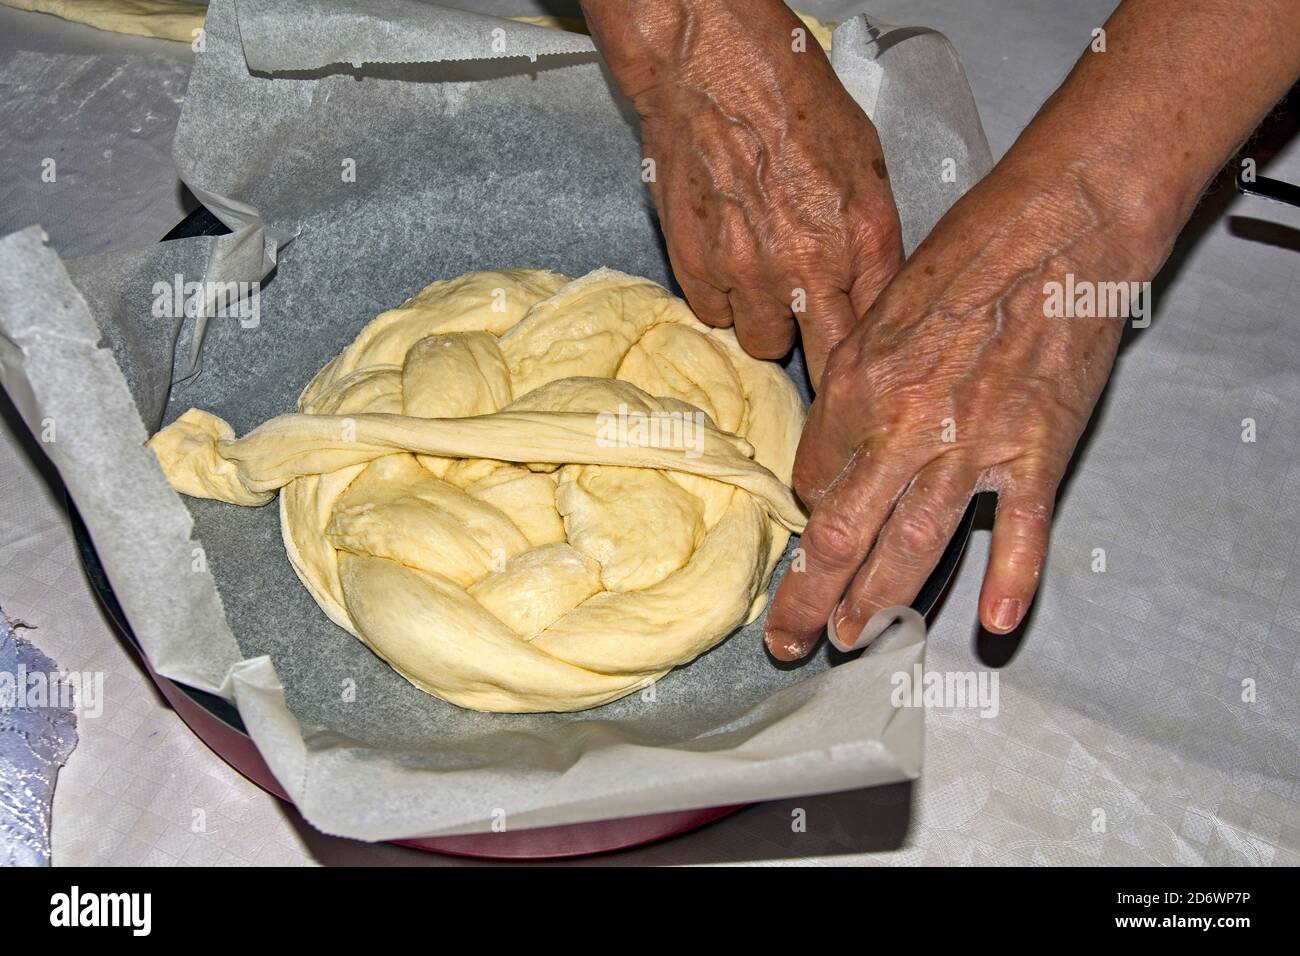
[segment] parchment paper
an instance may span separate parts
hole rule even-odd
[[[56,438],[47,445],[91,530],[121,603],[159,673],[233,699],[265,758],[310,822],[329,833],[371,839],[545,825],[843,789],[903,779],[919,773],[922,711],[889,706],[889,676],[922,659],[920,629],[898,628],[854,661],[823,651],[801,667],[780,668],[765,655],[756,624],[644,693],[580,715],[485,715],[453,708],[411,687],[321,613],[294,576],[283,553],[275,508],[245,509],[175,496],[140,443],[155,424],[196,405],[226,417],[240,433],[289,408],[304,383],[370,319],[434,279],[476,269],[529,264],[579,274],[603,264],[672,284],[641,172],[634,116],[612,92],[589,40],[410,2],[219,3],[212,4],[176,139],[176,160],[190,189],[236,230],[230,237],[180,242],[63,266],[34,229],[0,240],[0,376],[35,433],[53,420]],[[945,40],[928,31],[899,31],[858,20],[837,30],[833,63],[882,131],[909,248],[990,164],[965,78]],[[173,340],[198,341],[195,330],[149,316],[153,282],[200,276],[264,279],[257,327],[217,318],[206,328],[202,373],[177,381],[164,408],[161,399]],[[958,181],[945,184],[934,164],[936,145],[951,146]],[[483,57],[482,31],[506,45],[500,59]],[[192,356],[181,349],[174,370],[189,374]],[[355,183],[340,174],[354,162]]]

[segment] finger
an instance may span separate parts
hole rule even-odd
[[[980,619],[986,629],[995,633],[1006,633],[1019,626],[1036,592],[1047,552],[1059,470],[1034,463],[1022,463],[1008,467],[1008,477],[999,483],[997,511],[992,532],[989,559],[980,599]]]
[[[892,224],[881,230],[875,241],[862,243],[856,265],[854,281],[849,289],[849,299],[856,315],[861,316],[866,314],[904,263],[904,252],[901,240],[901,228],[895,219]]]
[[[910,605],[940,560],[975,490],[977,471],[963,460],[946,455],[923,468],[897,503],[861,569],[857,572],[841,604],[832,615],[829,635],[833,644],[846,651],[866,646],[881,633],[867,626],[877,612],[889,607]],[[888,617],[879,623],[882,628],[893,620]]]
[[[786,355],[792,347],[795,335],[795,324],[791,314],[791,309],[778,300],[761,294],[752,294],[734,288],[728,295],[738,341],[748,354],[760,359],[778,359]]]
[[[830,353],[848,334],[855,324],[860,314],[855,312],[847,294],[839,289],[815,289],[808,293],[807,309],[796,314],[800,328],[806,365],[814,390],[820,388],[824,370]]]
[[[801,500],[810,508],[815,507],[830,486],[843,472],[846,465],[858,452],[864,436],[871,437],[874,417],[873,395],[863,389],[860,357],[857,353],[860,337],[851,337],[843,342],[832,355],[823,373],[820,390],[810,408],[799,442],[793,467],[793,485]]]
[[[723,328],[731,327],[734,320],[728,294],[702,281],[691,278],[678,272],[676,277],[691,308],[699,319],[706,324],[714,327]]]
[[[881,469],[877,460],[865,452],[851,460],[840,479],[831,486],[813,512],[804,531],[795,560],[779,586],[765,625],[765,638],[769,651],[780,660],[797,660],[813,649],[852,577],[861,564],[908,477],[904,471]]]

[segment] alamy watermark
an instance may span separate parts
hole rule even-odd
[[[260,281],[217,281],[213,280],[185,281],[184,276],[178,273],[169,281],[160,280],[152,286],[153,301],[151,311],[154,318],[237,318],[242,328],[256,328],[260,323]]]
[[[908,671],[896,671],[891,678],[891,704],[897,708],[966,708],[978,710],[980,718],[993,718],[999,714],[999,674],[995,671],[926,671],[918,662]]]
[[[51,910],[49,920],[51,926],[68,928],[83,927],[116,927],[129,928],[134,936],[149,936],[151,931],[152,894],[148,892],[84,892],[74,883],[68,891],[53,894],[50,898]]]
[[[1151,283],[1132,281],[1098,282],[1077,279],[1073,273],[1067,273],[1064,282],[1048,281],[1043,285],[1044,303],[1044,315],[1049,318],[1133,318],[1133,328],[1147,328],[1150,324],[1151,302]]]
[[[102,716],[104,672],[45,672],[37,670],[29,671],[25,664],[20,664],[16,671],[0,671],[0,710],[15,709],[55,708],[75,711],[81,715],[93,718]]]
[[[596,442],[599,447],[645,447],[682,449],[689,460],[703,455],[707,419],[703,411],[667,411],[645,412],[628,408],[627,404],[620,404],[617,412],[600,412],[597,416]]]

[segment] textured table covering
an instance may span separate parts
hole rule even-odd
[[[961,672],[999,667],[999,712],[990,718],[971,708],[930,710],[924,778],[916,784],[760,805],[684,838],[603,858],[626,863],[800,862],[841,863],[1300,863],[1300,700],[1295,693],[1300,637],[1300,521],[1299,408],[1300,210],[1219,194],[1209,196],[1156,289],[1154,324],[1132,337],[1061,500],[1040,601],[1029,625],[1014,639],[980,636],[973,621],[989,534],[977,530],[948,598],[932,622],[929,669]],[[59,779],[53,815],[53,863],[372,863],[466,865],[461,861],[322,837],[211,754],[165,705],[103,618],[80,571],[56,481],[6,403],[0,398],[0,607],[37,628],[24,634],[64,669],[105,673],[103,717],[78,719],[80,742]],[[45,17],[0,8],[0,163],[12,173],[0,189],[0,234],[40,221],[66,257],[155,240],[185,214],[169,152],[191,57],[185,45],[108,35]],[[948,34],[963,56],[996,155],[1002,154],[1114,4],[1105,0],[1060,4],[1008,0],[879,0],[870,9],[887,22],[931,24]],[[1261,172],[1300,183],[1300,141],[1262,162]],[[58,184],[39,181],[44,157],[58,160]],[[516,13],[528,5],[495,0],[474,6]],[[1256,420],[1257,442],[1241,441],[1244,418]],[[1096,548],[1106,550],[1106,573],[1092,571]],[[1252,682],[1254,700],[1243,702],[1243,681]]]

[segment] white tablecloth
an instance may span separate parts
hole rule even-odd
[[[1300,863],[1300,700],[1294,690],[1300,671],[1300,468],[1297,464],[1300,333],[1300,211],[1221,193],[1208,197],[1157,288],[1155,321],[1129,344],[1059,504],[1052,551],[1035,615],[1017,638],[989,638],[976,632],[976,601],[988,543],[987,524],[976,532],[950,594],[933,620],[928,666],[939,671],[1000,670],[998,714],[951,708],[928,712],[925,774],[918,784],[764,804],[683,838],[605,858],[628,863],[798,862],[843,863]],[[324,837],[222,763],[170,711],[102,616],[79,567],[57,482],[6,402],[0,398],[0,608],[34,626],[29,637],[65,669],[106,673],[104,716],[79,719],[80,739],[56,790],[53,831],[54,864],[361,863],[469,865],[463,861]],[[8,172],[0,194],[0,234],[40,221],[65,257],[156,240],[185,213],[169,147],[184,92],[190,54],[185,45],[109,35],[42,16],[0,8],[0,162]],[[947,33],[963,56],[996,156],[1004,152],[1115,4],[1107,0],[1048,5],[1030,0],[878,0],[869,10],[888,22],[929,24]],[[1261,158],[1261,172],[1300,183],[1300,141]],[[57,160],[57,183],[41,183],[41,161]],[[529,5],[492,0],[476,6],[515,13]],[[1257,442],[1241,441],[1245,418],[1256,421]],[[1106,572],[1092,570],[1097,548],[1105,550]]]

